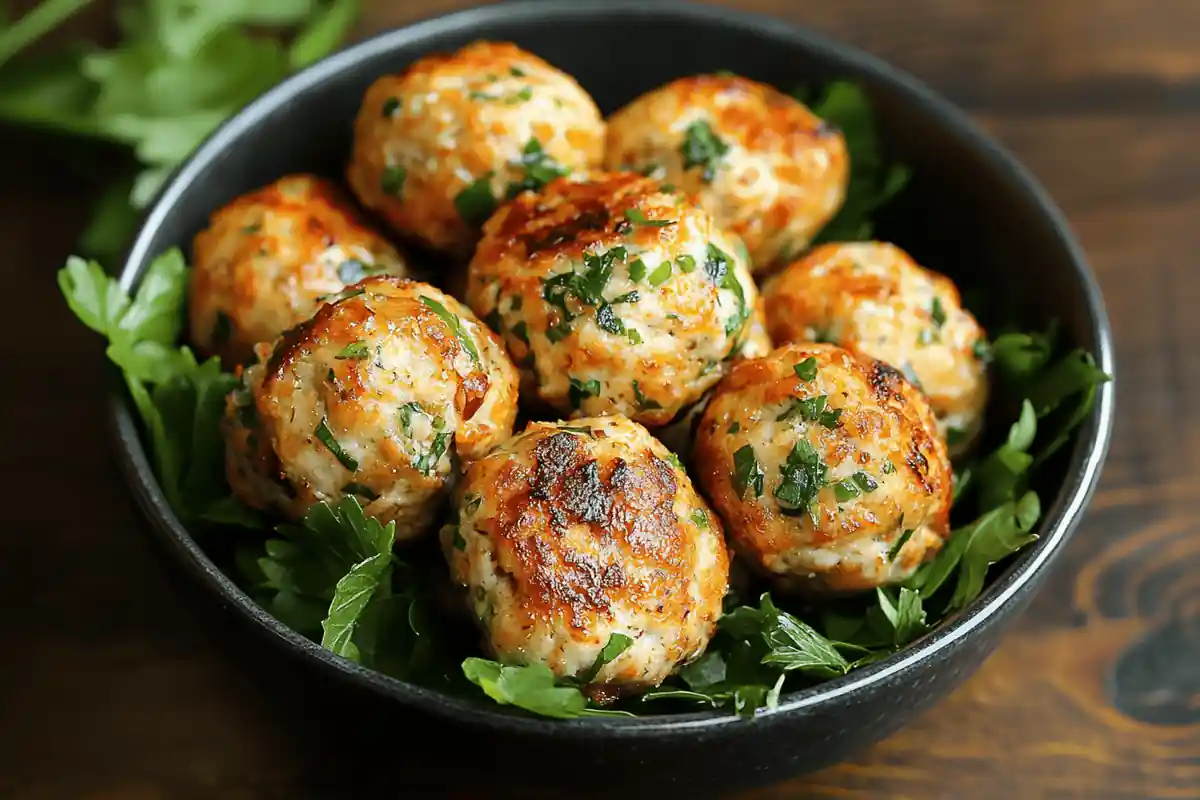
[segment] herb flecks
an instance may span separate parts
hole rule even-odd
[[[480,356],[477,348],[459,317],[447,309],[443,304],[428,296],[423,295],[418,298],[422,303],[428,307],[443,320],[469,355],[476,366],[480,366]]]
[[[570,174],[570,169],[561,165],[546,152],[537,138],[531,137],[524,146],[521,157],[515,164],[523,169],[524,175],[522,180],[508,183],[507,196],[509,200],[524,191],[540,191],[547,184],[555,179]]]
[[[670,225],[677,224],[678,220],[664,219],[649,219],[640,209],[632,208],[624,211],[624,218],[637,227],[666,227]]]
[[[756,497],[761,497],[764,489],[765,474],[756,457],[753,447],[747,444],[737,450],[734,454],[734,467],[732,477],[733,485],[737,492],[739,497],[745,497],[747,490],[753,488]]]
[[[791,516],[807,513],[808,507],[816,497],[825,482],[826,466],[820,455],[807,440],[802,439],[795,444],[786,461],[781,467],[781,479],[774,492],[784,514]]]
[[[492,192],[491,183],[493,173],[489,172],[476,179],[460,191],[454,198],[455,207],[463,221],[473,227],[481,227],[491,216],[497,208],[497,201]]]
[[[573,377],[569,377],[569,398],[572,408],[578,409],[582,406],[583,400],[592,397],[599,397],[601,393],[602,389],[600,381],[596,379],[582,380]]]
[[[697,120],[689,124],[679,149],[683,159],[684,170],[696,167],[703,167],[701,178],[706,183],[711,183],[721,160],[729,150],[729,146],[715,134],[707,120]]]
[[[358,468],[358,462],[355,458],[345,451],[334,435],[328,425],[326,418],[322,417],[315,430],[314,434],[319,441],[326,446],[339,462],[347,469],[354,473]]]

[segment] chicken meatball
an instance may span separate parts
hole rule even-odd
[[[843,135],[810,112],[803,104],[769,86],[736,76],[705,75],[680,79],[638,98],[610,117],[605,165],[610,169],[636,169],[675,183],[696,196],[721,227],[740,237],[748,249],[752,268],[758,272],[803,250],[840,207],[844,199],[849,175],[848,153]]]
[[[541,185],[571,170],[600,166],[604,143],[604,122],[593,100],[574,79],[535,56],[509,43],[476,42],[450,55],[432,55],[415,62],[403,74],[379,77],[366,93],[355,124],[354,148],[347,179],[362,203],[380,214],[398,231],[454,256],[469,256],[481,226],[494,210],[498,200]]]
[[[981,431],[988,394],[987,370],[977,344],[986,341],[985,333],[971,314],[962,308],[959,293],[951,279],[918,266],[900,247],[880,242],[830,244],[817,248],[770,280],[764,288],[769,332],[776,341],[828,341],[884,361],[898,368],[926,395],[953,456],[965,451]]]
[[[456,493],[458,522],[442,529],[441,540],[454,582],[466,589],[467,603],[483,633],[485,649],[504,664],[546,664],[557,676],[579,678],[598,701],[640,692],[661,683],[673,670],[701,656],[714,632],[728,584],[729,566],[721,525],[695,490],[677,459],[642,427],[624,417],[612,416],[553,423],[537,422],[468,468]],[[604,646],[616,657],[595,669]]]
[[[739,555],[781,590],[807,594],[854,592],[904,580],[949,537],[952,471],[926,400],[891,366],[828,344],[791,344],[780,347],[764,358],[740,362],[718,387],[701,420],[693,453],[700,484],[723,518]]]
[[[195,236],[189,300],[190,335],[193,344],[203,355],[219,354],[227,369],[250,358],[255,343],[272,341],[284,331],[313,315],[322,296],[335,294],[368,274],[410,275],[405,261],[394,247],[366,226],[341,189],[331,182],[313,175],[299,174],[286,177],[252,193],[241,196],[212,215],[208,227]]]
[[[516,412],[517,375],[499,340],[460,303],[425,283],[389,277],[371,277],[357,283],[323,306],[314,317],[268,345],[258,345],[263,359],[242,372],[242,386],[229,395],[224,423],[227,476],[234,493],[248,505],[298,518],[319,501],[335,503],[349,494],[359,497],[367,514],[384,522],[397,521],[397,539],[412,539],[428,529],[453,484],[457,460],[474,460],[510,436]]]
[[[619,412],[647,426],[664,426],[718,381],[735,355],[757,356],[769,350],[757,291],[734,241],[713,224],[710,216],[678,191],[633,173],[593,175],[588,181],[555,180],[541,194],[525,193],[501,208],[488,223],[468,271],[468,304],[499,333],[522,371],[523,396],[536,397],[562,415],[588,416]]]

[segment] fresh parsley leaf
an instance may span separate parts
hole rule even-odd
[[[930,309],[930,317],[936,328],[941,328],[947,320],[945,309],[939,297],[935,296],[932,301]]]
[[[524,146],[518,165],[523,168],[524,176],[520,182],[510,182],[507,188],[507,195],[509,200],[524,191],[540,191],[547,184],[555,179],[569,174],[571,170],[555,161],[550,155],[545,152],[539,140],[535,137],[531,137]]]
[[[901,587],[897,598],[893,598],[888,589],[876,588],[877,603],[888,624],[892,640],[892,645],[897,648],[903,647],[925,633],[928,629],[920,593],[906,587]]]
[[[815,357],[811,356],[794,365],[793,369],[797,377],[805,381],[811,381],[815,379],[818,373],[818,369]]]
[[[992,342],[990,350],[993,363],[1001,380],[1008,385],[1019,386],[1024,384],[1033,376],[1039,373],[1050,362],[1057,336],[1055,327],[1051,328],[1045,332],[1025,332],[1007,333],[998,337]]]
[[[322,621],[323,634],[321,645],[330,651],[354,661],[359,661],[359,650],[352,640],[359,618],[376,593],[387,590],[392,564],[391,541],[387,541],[386,550],[355,565],[337,583],[326,619]],[[390,527],[394,532],[394,522]]]
[[[624,211],[624,218],[636,226],[645,227],[665,227],[677,223],[677,220],[648,219],[640,209],[632,208]]]
[[[335,357],[336,360],[365,360],[370,358],[370,350],[367,344],[362,341],[356,341],[347,344]]]
[[[738,308],[734,315],[727,319],[725,326],[726,335],[731,336],[741,331],[751,312],[751,308],[747,303],[744,290],[733,268],[733,261],[730,256],[714,244],[709,243],[706,250],[705,273],[718,287],[733,293],[738,304]]]
[[[634,640],[629,636],[618,633],[612,633],[592,665],[580,678],[580,682],[587,683],[593,681],[602,669],[622,654],[632,645]]]
[[[959,608],[974,599],[982,589],[984,578],[989,564],[1015,551],[1036,538],[1029,532],[1040,516],[1040,505],[1036,493],[1028,492],[1018,501],[1011,501],[989,511],[967,526],[953,531],[948,542],[932,561],[922,566],[905,584],[908,588],[919,591],[923,599],[928,599],[959,569],[957,584],[950,607]]]
[[[1075,350],[1037,375],[1027,387],[1027,398],[1039,418],[1045,417],[1056,409],[1068,398],[1095,388],[1112,379],[1097,367],[1092,355],[1082,350]]]
[[[765,474],[758,462],[752,446],[748,444],[740,448],[734,453],[732,481],[739,497],[744,497],[748,489],[752,487],[756,496],[761,497],[764,487]]]
[[[306,25],[301,29],[293,40],[288,51],[288,62],[292,70],[298,70],[318,61],[334,51],[352,29],[359,15],[359,0],[331,0],[310,17]]]
[[[188,349],[172,347],[181,329],[188,272],[179,250],[169,250],[151,262],[132,300],[96,263],[71,257],[58,275],[58,283],[70,308],[83,323],[108,339],[107,357],[123,371],[125,380],[145,427],[155,471],[169,504],[183,520],[202,519],[206,511],[229,492],[224,477],[224,455],[219,427],[225,396],[237,385],[237,378],[222,371],[216,357],[199,365]]]
[[[597,309],[595,315],[595,319],[598,327],[607,332],[616,335],[623,335],[625,332],[625,327],[623,323],[616,314],[611,304],[607,303],[601,303]]]
[[[842,408],[827,408],[828,395],[821,395],[815,397],[800,399],[793,397],[788,408],[776,417],[776,421],[786,421],[791,419],[798,418],[813,422],[818,422],[825,427],[832,430],[836,428],[840,420]]]
[[[775,665],[786,671],[797,671],[816,678],[831,678],[845,674],[851,666],[831,642],[810,626],[791,615],[776,608],[767,593],[760,598],[760,606],[763,612],[762,635],[770,651],[761,659],[764,664]]]
[[[314,636],[320,631],[322,646],[352,660],[360,660],[355,633],[370,604],[390,596],[395,522],[383,526],[378,520],[364,516],[357,499],[347,495],[335,507],[323,502],[311,507],[301,522],[278,525],[277,532],[283,537],[265,541],[265,555],[256,560],[259,589],[267,591],[267,602],[272,613],[279,613],[302,632]],[[325,609],[314,624],[314,609]]]
[[[407,175],[407,171],[404,167],[397,165],[393,165],[385,168],[382,173],[380,180],[380,188],[383,193],[391,196],[400,198]]]
[[[869,99],[860,87],[851,82],[835,81],[826,86],[821,97],[811,104],[812,112],[842,131],[850,158],[851,172],[845,200],[837,214],[820,232],[813,243],[866,240],[873,236],[872,215],[904,188],[910,176],[908,168],[897,164],[887,165],[884,160],[882,144]]]
[[[685,135],[679,149],[683,159],[683,166],[685,170],[698,166],[703,168],[701,178],[706,183],[711,183],[721,160],[729,150],[729,146],[714,133],[708,120],[696,120],[689,124],[685,131]]]
[[[511,666],[480,658],[467,658],[462,665],[462,671],[466,678],[481,688],[486,695],[501,704],[512,705],[543,716],[558,718],[571,718],[581,716],[588,703],[577,686],[557,685],[553,674],[544,664],[533,664],[526,666]]]
[[[490,218],[497,208],[497,202],[495,197],[492,193],[491,184],[493,173],[489,172],[470,183],[455,196],[454,203],[459,215],[466,224],[472,227],[480,227]]]
[[[600,381],[596,379],[592,379],[584,381],[573,377],[569,377],[569,399],[573,409],[579,409],[586,398],[600,396],[602,389]]]
[[[478,367],[480,363],[480,356],[475,343],[471,338],[459,317],[447,309],[443,304],[428,296],[422,295],[418,298],[426,306],[433,310],[449,328],[470,356],[473,363]]]
[[[662,405],[656,401],[647,398],[640,389],[639,382],[635,380],[632,383],[635,400],[640,410],[654,410],[661,409]]]
[[[1006,442],[989,455],[978,467],[977,478],[980,489],[980,506],[985,509],[994,508],[1014,498],[1025,484],[1028,472],[1034,460],[1028,451],[1034,441],[1037,430],[1037,420],[1032,404],[1027,400],[1023,403],[1019,420],[1010,427]]]
[[[839,502],[845,502],[860,496],[860,494],[873,492],[878,486],[874,479],[865,472],[860,471],[834,484],[835,494]]]
[[[1014,553],[1036,540],[1037,536],[1030,532],[1040,517],[1041,512],[1038,494],[1029,491],[1019,500],[1001,507],[999,515],[991,516],[987,515],[969,529],[972,533],[965,547],[954,593],[948,605],[948,610],[963,608],[978,596],[983,589],[989,565]]]
[[[661,285],[667,281],[672,276],[672,263],[668,260],[664,260],[650,275],[648,280],[651,285],[656,287]]]
[[[31,45],[79,11],[90,4],[91,0],[44,0],[13,22],[9,23],[5,20],[0,20],[0,66],[13,56]]]
[[[785,463],[781,468],[781,479],[774,492],[784,514],[791,516],[807,513],[809,505],[816,497],[825,482],[826,466],[819,454],[805,438],[796,442]]]
[[[428,450],[421,454],[413,464],[414,468],[426,475],[431,475],[436,469],[446,451],[453,436],[451,432],[445,431],[436,434]],[[434,418],[434,429],[441,427],[436,424],[439,418]]]
[[[904,546],[913,535],[915,529],[905,529],[892,546],[889,551],[888,556],[888,561],[894,561],[900,553]]]
[[[326,418],[322,417],[314,431],[314,435],[321,443],[325,445],[343,466],[352,472],[357,471],[358,463],[354,457],[345,451],[335,437],[328,425]]]

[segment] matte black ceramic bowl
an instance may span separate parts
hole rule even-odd
[[[575,76],[607,114],[644,91],[682,75],[727,69],[784,88],[836,78],[855,78],[868,88],[892,155],[911,165],[915,179],[880,222],[879,235],[908,248],[923,263],[986,291],[990,308],[1004,295],[1017,302],[1033,326],[1058,317],[1068,338],[1094,352],[1101,368],[1113,372],[1112,342],[1099,289],[1061,215],[1028,173],[957,110],[912,78],[867,55],[774,20],[717,8],[628,0],[563,0],[507,3],[472,9],[383,34],[326,59],[268,92],[216,132],[175,175],[150,212],[123,268],[121,283],[130,289],[155,255],[174,244],[186,248],[210,212],[234,197],[292,171],[311,170],[339,177],[351,145],[351,123],[364,90],[377,75],[401,70],[417,57],[482,38],[514,41]],[[400,738],[425,714],[457,727],[474,770],[509,770],[542,784],[615,786],[625,793],[644,787],[690,788],[704,795],[718,789],[766,783],[832,763],[897,729],[960,684],[994,648],[999,637],[1029,602],[1079,521],[1099,475],[1108,445],[1114,405],[1113,383],[1101,387],[1094,411],[1041,491],[1046,510],[1040,541],[1016,559],[969,609],[899,654],[842,678],[790,694],[775,711],[748,722],[726,713],[555,721],[514,714],[498,706],[461,700],[373,673],[329,653],[269,617],[230,581],[180,525],[155,481],[128,396],[115,389],[112,407],[122,464],[152,527],[188,573],[261,636],[311,665],[311,679],[347,681],[392,704]]]

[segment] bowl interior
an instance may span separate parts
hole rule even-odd
[[[871,58],[768,19],[702,7],[585,0],[571,3],[510,3],[467,11],[382,35],[340,53],[267,93],[218,131],[175,176],[148,217],[121,277],[128,289],[156,254],[174,245],[189,251],[191,238],[205,225],[210,213],[236,196],[291,172],[312,171],[340,179],[351,146],[351,124],[364,90],[377,75],[401,70],[419,56],[485,38],[514,41],[576,77],[607,115],[641,93],[679,76],[725,69],[787,89],[837,78],[861,81],[871,96],[891,156],[911,166],[914,177],[908,189],[881,217],[877,234],[906,248],[923,264],[952,276],[964,287],[984,287],[983,302],[974,308],[987,325],[1016,304],[1026,325],[1039,326],[1057,317],[1067,338],[1097,353],[1101,366],[1111,372],[1111,349],[1099,294],[1053,207],[1012,161],[984,139],[964,117],[908,77]],[[1060,545],[1094,483],[1105,448],[1112,401],[1111,384],[1101,390],[1097,410],[1080,431],[1073,452],[1062,454],[1062,467],[1045,473],[1069,477],[1041,487],[1045,513],[1041,542],[1021,556],[972,609],[904,653],[842,679],[793,694],[782,708],[811,703],[897,667],[905,659],[930,657],[940,645],[965,632],[972,615],[986,614]],[[407,700],[428,701],[428,692],[355,668],[281,628],[223,579],[170,513],[153,482],[145,454],[133,435],[129,408],[122,397],[118,413],[119,430],[144,501],[162,533],[200,569],[216,589],[283,640],[359,680]],[[666,723],[723,719],[725,715],[701,714],[652,718]],[[607,726],[645,723],[598,719],[585,724]],[[494,711],[476,707],[468,713],[477,720]]]

